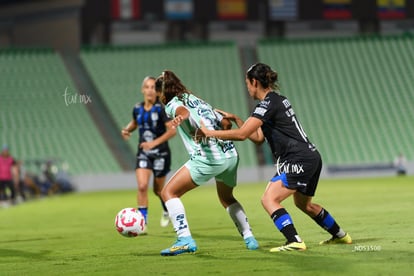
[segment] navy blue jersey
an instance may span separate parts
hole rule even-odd
[[[165,127],[166,122],[170,120],[167,116],[165,112],[164,107],[161,103],[157,101],[149,111],[145,110],[144,103],[137,103],[133,109],[132,115],[137,124],[138,128],[139,138],[139,144],[143,142],[149,142],[154,140],[166,132],[167,128]],[[148,153],[153,154],[157,154],[164,151],[169,151],[168,141],[165,142],[150,150]]]
[[[259,102],[250,116],[260,119],[263,123],[261,127],[265,137],[271,148],[273,154],[276,160],[280,158],[283,159],[293,155],[297,158],[312,156],[315,154],[316,148],[309,140],[300,123],[299,122],[291,105],[287,98],[275,92],[269,92],[263,100]]]

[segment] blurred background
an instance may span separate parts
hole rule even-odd
[[[308,135],[320,150],[324,161],[323,177],[395,175],[399,163],[407,174],[414,174],[414,82],[414,1],[408,0],[110,0],[94,0],[16,1],[0,0],[0,143],[7,145],[11,155],[21,162],[26,171],[36,175],[48,169],[69,179],[78,190],[135,188],[134,173],[137,133],[127,143],[121,139],[120,131],[130,120],[134,104],[143,100],[140,90],[142,79],[148,75],[158,76],[165,68],[175,71],[189,89],[215,106],[247,118],[255,103],[248,96],[244,82],[244,73],[251,64],[260,61],[268,64],[279,73],[282,94],[289,97]],[[259,181],[267,182],[274,172],[272,156],[266,145],[258,147],[249,142],[237,142],[241,157],[240,182]],[[179,168],[188,158],[179,136],[171,140],[173,170]]]

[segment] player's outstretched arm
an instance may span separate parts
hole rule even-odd
[[[255,139],[261,137],[256,137],[254,133],[260,128],[262,124],[261,120],[253,117],[249,117],[240,128],[236,129],[224,130],[211,130],[207,129],[202,121],[200,123],[200,132],[206,137],[214,137],[225,140],[236,140],[240,141],[248,139],[253,134],[254,142],[261,143],[265,140]]]
[[[172,123],[173,122],[169,121],[165,123],[167,130],[160,136],[152,141],[148,142],[144,142],[140,144],[140,148],[144,149],[145,150],[149,150],[156,147],[161,144],[165,142],[176,135],[176,131],[175,126],[173,129]]]
[[[128,124],[126,127],[121,130],[121,134],[124,139],[124,140],[128,140],[131,135],[131,131],[132,132],[137,128],[137,124],[135,120],[132,119]]]
[[[239,117],[236,115],[222,110],[216,109],[214,109],[218,112],[224,116],[222,117],[233,121],[240,129],[244,124],[245,122]],[[260,127],[258,129],[251,134],[248,138],[253,142],[257,144],[262,144],[264,141],[264,135]]]

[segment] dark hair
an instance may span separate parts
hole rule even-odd
[[[254,64],[247,70],[246,75],[250,82],[254,79],[255,79],[261,84],[264,89],[271,87],[274,91],[279,89],[278,80],[278,76],[277,72],[272,70],[270,66],[262,63],[257,63],[255,64]]]
[[[166,70],[155,80],[155,89],[157,92],[161,92],[161,101],[166,105],[172,98],[176,96],[183,102],[183,94],[187,93],[188,95],[192,93],[182,84],[180,79],[171,71]]]

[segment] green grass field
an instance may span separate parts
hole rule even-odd
[[[354,238],[354,245],[341,245],[319,246],[318,242],[330,237],[310,219],[294,207],[291,197],[283,203],[292,216],[298,232],[307,244],[309,250],[302,252],[269,253],[268,249],[281,244],[285,241],[261,206],[260,198],[267,183],[239,185],[234,194],[244,206],[257,239],[262,247],[256,251],[248,251],[228,215],[218,202],[214,186],[208,185],[190,192],[183,197],[192,233],[199,249],[196,253],[171,257],[160,257],[159,251],[171,245],[176,238],[172,228],[160,228],[159,221],[161,207],[154,195],[150,196],[149,235],[133,238],[124,238],[117,233],[114,227],[114,217],[121,208],[135,206],[135,190],[71,194],[35,200],[5,209],[0,209],[0,275],[213,275],[410,275],[414,268],[413,232],[414,218],[412,214],[414,198],[414,177],[392,177],[377,179],[343,179],[339,180],[325,179],[320,182],[315,201],[323,205],[336,218],[338,223]]]

